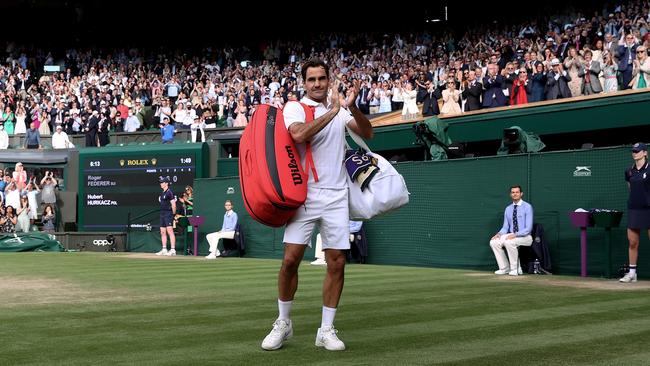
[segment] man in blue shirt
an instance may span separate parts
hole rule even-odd
[[[226,211],[224,215],[222,227],[220,231],[211,233],[206,236],[208,242],[210,247],[210,254],[204,258],[209,259],[217,259],[215,258],[222,255],[218,249],[218,244],[220,239],[234,239],[235,230],[238,220],[237,214],[233,210],[233,203],[229,200],[225,200],[224,207]],[[225,248],[224,253],[225,255]]]
[[[175,130],[173,126],[169,124],[169,119],[168,117],[164,117],[160,129],[161,131],[162,143],[173,143],[174,135]]]
[[[518,246],[532,246],[533,207],[530,204],[522,200],[523,193],[520,185],[515,185],[510,188],[510,195],[512,200],[512,204],[508,205],[505,210],[502,229],[494,235],[489,242],[496,258],[499,268],[494,274],[516,276],[521,274],[518,255]],[[507,255],[504,252],[505,248]]]

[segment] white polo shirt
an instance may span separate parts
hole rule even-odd
[[[320,131],[312,138],[311,143],[313,158],[319,180],[315,183],[313,175],[309,170],[309,187],[333,189],[343,189],[347,187],[345,175],[344,161],[346,144],[345,139],[345,124],[350,122],[353,118],[350,112],[345,108],[341,108],[338,114]],[[285,104],[283,111],[284,119],[287,130],[292,123],[305,123],[306,116],[303,108],[298,102],[290,101]],[[300,101],[309,106],[315,106],[315,114],[314,118],[318,118],[331,109],[317,102],[305,97]],[[305,154],[306,144],[297,144],[303,168],[305,167]]]

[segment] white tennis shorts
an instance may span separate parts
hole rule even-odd
[[[287,225],[285,229],[283,243],[310,245],[313,231],[316,225],[319,225],[322,242],[322,249],[336,249],[343,250],[350,249],[349,234],[349,220],[348,189],[331,189],[315,188],[309,187],[307,197],[305,204],[298,209],[296,214]]]

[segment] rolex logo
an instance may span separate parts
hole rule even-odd
[[[120,166],[124,166],[125,162],[126,161],[122,159],[119,161],[120,165]]]
[[[157,160],[156,158],[152,158],[151,161],[152,165],[156,165],[157,164]]]

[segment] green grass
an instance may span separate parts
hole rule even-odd
[[[650,351],[643,351],[650,340],[650,292],[637,284],[638,291],[601,290],[552,285],[549,281],[570,283],[580,278],[549,276],[498,277],[484,272],[389,266],[351,265],[346,268],[346,284],[335,323],[348,349],[343,352],[330,352],[314,347],[315,332],[320,323],[323,268],[310,266],[307,261],[301,266],[299,289],[293,308],[294,336],[280,351],[268,352],[261,350],[260,344],[277,315],[276,277],[280,262],[273,260],[231,258],[213,261],[190,258],[139,259],[120,254],[88,253],[3,253],[0,257],[0,365],[307,365],[598,365],[642,365],[650,363]]]

